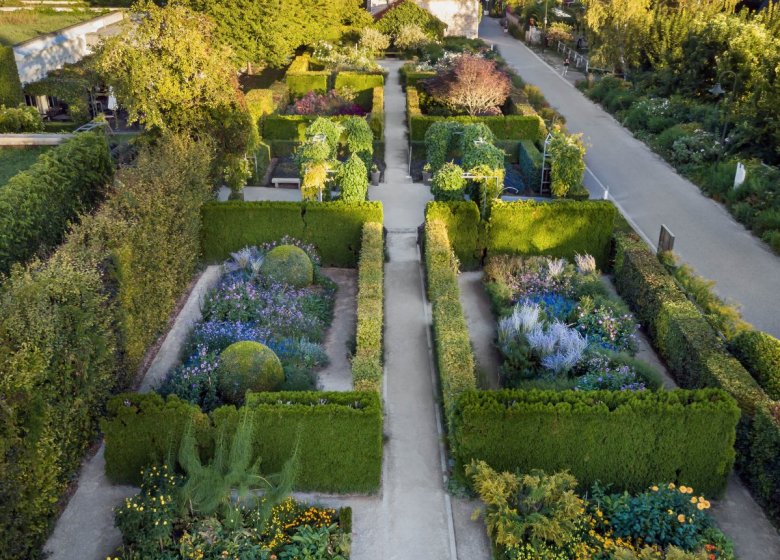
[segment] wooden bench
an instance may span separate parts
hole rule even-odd
[[[274,188],[278,188],[280,184],[282,185],[291,184],[295,184],[299,189],[301,185],[301,178],[290,178],[280,177],[271,179],[271,184],[272,182]]]

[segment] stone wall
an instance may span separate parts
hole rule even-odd
[[[23,85],[43,79],[50,71],[61,68],[67,63],[75,63],[91,52],[92,47],[96,41],[97,34],[108,27],[117,24],[123,20],[125,14],[121,11],[115,11],[110,13],[82,23],[71,26],[57,32],[43,35],[16,45],[13,48],[20,79]]]

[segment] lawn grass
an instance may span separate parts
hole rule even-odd
[[[39,155],[51,148],[47,146],[39,147],[19,148],[0,148],[0,189],[4,186],[8,180],[19,172],[24,170],[34,163]]]
[[[84,10],[76,10],[65,12],[56,12],[51,9],[42,8],[33,10],[20,10],[12,12],[0,12],[0,45],[11,46],[43,34],[59,30],[69,26],[89,20],[102,15],[100,12],[96,12]]]

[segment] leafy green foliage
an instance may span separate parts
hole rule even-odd
[[[458,260],[464,268],[471,269],[478,265],[482,257],[484,228],[480,221],[479,209],[474,202],[429,202],[426,208],[426,221],[433,220],[443,222],[446,226],[449,241]]]
[[[222,261],[243,247],[257,245],[279,239],[287,235],[314,245],[322,257],[324,266],[355,266],[358,260],[362,227],[365,222],[382,222],[382,208],[379,202],[346,203],[340,201],[321,203],[268,202],[246,202],[233,201],[225,203],[208,203],[203,206],[203,223],[202,252],[207,261]]]
[[[362,202],[366,200],[368,189],[368,172],[364,163],[356,153],[352,153],[352,155],[340,166],[338,179],[341,189],[341,200],[347,202]]]
[[[289,67],[285,78],[290,94],[294,98],[298,98],[312,91],[321,93],[325,93],[328,89],[331,72],[310,70],[310,57],[307,53],[296,57]]]
[[[580,135],[569,135],[557,128],[553,132],[548,149],[552,159],[550,172],[551,176],[551,190],[554,197],[563,198],[572,190],[581,186],[585,171],[585,148],[582,143]]]
[[[462,132],[462,124],[447,120],[441,120],[432,124],[425,132],[426,160],[430,167],[431,172],[434,174],[443,166],[448,159],[448,157],[455,147],[454,142],[456,132]]]
[[[543,162],[543,156],[532,140],[521,140],[518,146],[518,159],[521,173],[526,186],[537,190],[541,184],[541,178]]]
[[[295,488],[302,491],[343,492],[372,492],[378,487],[381,475],[382,447],[382,414],[378,393],[276,392],[272,393],[249,393],[245,406],[238,411],[232,405],[216,409],[209,417],[193,406],[170,396],[166,402],[157,394],[122,394],[111,400],[102,428],[106,436],[106,473],[111,480],[118,483],[139,483],[139,470],[145,466],[160,463],[179,448],[181,440],[191,422],[201,460],[207,461],[214,456],[216,442],[220,436],[231,438],[245,413],[252,427],[252,457],[262,457],[263,473],[280,472],[297,448],[298,457]]]
[[[43,123],[39,113],[36,108],[23,106],[15,107],[6,107],[0,103],[0,133],[18,133],[41,132],[43,129]]]
[[[431,189],[436,201],[453,201],[462,200],[467,180],[463,178],[464,170],[455,163],[449,162],[443,165],[433,176]]]
[[[355,390],[379,392],[381,387],[383,347],[382,340],[384,323],[383,290],[384,242],[381,222],[366,222],[363,227],[358,273],[356,348],[352,361],[352,377]]]
[[[472,352],[468,329],[459,298],[458,273],[458,264],[450,244],[446,225],[443,221],[427,219],[425,226],[425,259],[427,274],[427,294],[432,306],[433,327],[436,363],[440,381],[444,411],[447,424],[451,425],[451,418],[455,411],[455,401],[458,395],[464,391],[476,388],[476,377],[474,357]]]
[[[30,95],[53,96],[67,104],[70,117],[77,123],[87,122],[91,117],[90,112],[89,97],[84,93],[92,88],[102,86],[101,78],[96,70],[94,56],[88,55],[77,62],[70,64],[66,63],[60,68],[48,71],[45,77],[39,81],[24,85],[24,92]]]
[[[233,344],[224,350],[220,355],[218,371],[218,386],[220,395],[223,401],[238,405],[243,404],[247,391],[274,391],[284,380],[284,374],[281,363],[275,353],[265,345],[251,341],[241,341]]]
[[[12,177],[0,191],[0,272],[8,272],[13,263],[27,260],[39,250],[50,248],[60,242],[69,221],[76,219],[79,213],[90,209],[99,201],[112,177],[113,169],[105,136],[100,132],[81,134],[67,142],[41,155],[36,162],[26,170]]]
[[[359,72],[341,71],[336,74],[334,85],[335,90],[348,89],[356,94],[355,102],[366,110],[372,111],[372,99],[374,88],[384,88],[384,76],[380,74],[365,73]]]
[[[261,273],[274,283],[283,284],[297,288],[301,288],[312,284],[314,271],[311,259],[301,248],[293,245],[279,245],[273,249],[265,256],[261,266]]]
[[[375,25],[378,30],[385,34],[389,35],[395,39],[404,26],[414,25],[420,27],[431,40],[442,40],[447,25],[425,9],[408,0],[401,0],[382,13]]]
[[[695,391],[680,390],[659,392],[498,391],[466,392],[457,400],[451,420],[451,434],[454,452],[459,465],[467,465],[474,459],[483,460],[496,469],[524,472],[534,469],[553,471],[568,469],[586,485],[599,481],[619,489],[640,490],[660,480],[667,480],[694,486],[707,495],[721,493],[734,462],[734,443],[739,410],[733,400],[721,390],[707,389]],[[545,433],[542,440],[532,434]]]
[[[0,45],[0,105],[4,105],[13,107],[23,102],[22,90],[14,53],[13,48],[9,46]]]
[[[776,400],[780,400],[780,341],[768,334],[760,331],[748,330],[740,333],[729,342],[729,349],[756,380],[766,392],[769,397]]]

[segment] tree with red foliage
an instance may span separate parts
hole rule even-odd
[[[474,55],[461,55],[453,64],[450,69],[428,82],[428,89],[436,100],[458,112],[464,112],[470,115],[490,114],[495,112],[498,107],[503,104],[509,95],[511,84],[509,77],[495,66],[495,62]]]

